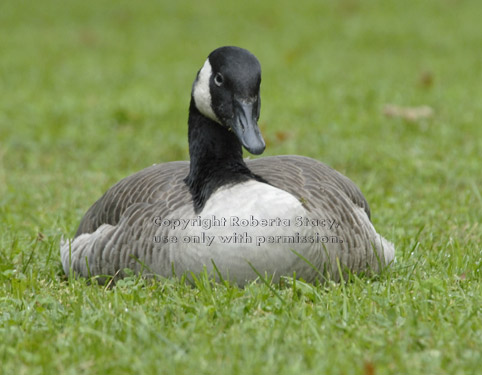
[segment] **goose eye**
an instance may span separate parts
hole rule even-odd
[[[217,73],[214,78],[214,82],[217,86],[221,86],[223,84],[224,80],[224,78],[222,74],[221,73]]]

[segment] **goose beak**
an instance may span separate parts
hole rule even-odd
[[[262,154],[266,146],[263,138],[260,132],[257,122],[257,117],[255,108],[257,108],[257,101],[248,101],[235,99],[235,113],[231,125],[230,123],[231,128],[247,151],[255,155]]]

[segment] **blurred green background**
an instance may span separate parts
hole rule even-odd
[[[26,299],[33,303],[43,284],[55,283],[51,288],[65,289],[57,248],[60,235],[73,235],[85,210],[114,182],[151,164],[188,158],[187,131],[187,112],[192,81],[210,51],[225,44],[246,47],[258,57],[263,68],[261,128],[268,145],[265,155],[300,154],[320,159],[353,179],[365,194],[371,206],[374,224],[382,235],[395,242],[402,275],[401,288],[407,290],[413,273],[403,273],[403,267],[417,263],[418,280],[445,280],[454,290],[461,279],[476,282],[460,293],[455,315],[464,320],[464,306],[480,303],[480,267],[482,156],[482,3],[478,0],[397,1],[393,0],[207,1],[25,1],[1,0],[0,11],[0,274],[5,286],[0,295],[9,316],[25,316],[14,302],[16,286],[26,282],[34,292]],[[429,363],[415,356],[419,346],[403,335],[406,344],[394,349],[394,366],[380,360],[385,371],[395,371],[413,360],[415,373],[468,373],[480,365],[473,354],[481,340],[480,324],[456,337],[449,318],[427,316],[428,321],[438,322],[428,330],[434,334],[446,330],[448,336],[430,342],[424,349],[447,351],[447,358]],[[4,322],[5,346],[0,348],[0,358],[10,358],[11,369],[23,362],[26,373],[40,373],[35,361],[11,359],[7,346],[22,352]],[[338,361],[334,373],[358,373],[360,353],[352,348],[346,363]],[[430,106],[429,116],[407,120],[407,107]],[[380,356],[390,352],[386,331],[381,331]],[[385,114],[389,105],[399,106],[401,112],[390,117]],[[26,330],[27,340],[39,340],[39,330]],[[299,369],[316,371],[316,364],[305,362]],[[439,291],[441,300],[449,294],[445,284]],[[344,345],[335,343],[330,350],[341,351]],[[480,312],[473,314],[467,309],[468,319],[480,317]],[[354,331],[363,324],[356,321],[351,327]],[[456,348],[447,349],[449,341],[457,343]],[[280,346],[281,356],[291,351]],[[245,351],[254,350],[247,341]]]
[[[59,224],[72,233],[74,223],[92,200],[119,178],[153,163],[187,158],[186,119],[191,84],[208,53],[220,45],[237,45],[249,49],[260,59],[263,68],[261,128],[268,142],[267,154],[296,153],[318,158],[347,174],[369,195],[381,194],[385,202],[403,195],[402,207],[450,184],[451,190],[472,189],[473,184],[480,185],[479,154],[481,147],[480,127],[476,122],[481,117],[482,57],[480,23],[482,8],[477,1],[279,1],[275,2],[107,1],[7,1],[0,4],[0,105],[1,163],[0,186],[3,213],[18,205],[24,219],[12,218],[13,212],[7,212],[7,225],[12,229],[21,226],[28,231],[51,231],[51,218],[45,221],[44,215],[61,217]],[[405,106],[431,105],[435,114],[432,118],[414,123],[384,117],[383,111],[386,104]],[[412,190],[413,178],[423,184]],[[396,222],[388,226],[401,228]]]

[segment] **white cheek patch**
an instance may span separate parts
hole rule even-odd
[[[210,89],[210,80],[212,73],[212,68],[208,58],[199,73],[197,79],[194,84],[193,91],[193,96],[195,104],[198,110],[205,116],[219,123],[220,122],[213,110]]]

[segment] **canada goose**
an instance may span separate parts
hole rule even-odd
[[[80,224],[74,239],[61,243],[61,257],[64,270],[86,277],[92,275],[114,275],[122,278],[125,268],[148,275],[152,273],[166,277],[192,272],[196,274],[204,270],[242,285],[258,277],[258,273],[271,275],[276,282],[281,276],[296,276],[310,282],[324,277],[340,280],[339,270],[355,272],[368,271],[377,272],[394,260],[394,245],[377,234],[371,222],[369,206],[358,187],[349,179],[321,162],[303,156],[278,156],[243,161],[242,146],[256,156],[264,151],[265,143],[259,129],[261,67],[256,57],[247,50],[236,47],[221,47],[212,52],[198,73],[192,87],[188,124],[190,162],[178,161],[151,166],[122,180],[112,187],[87,211]]]

